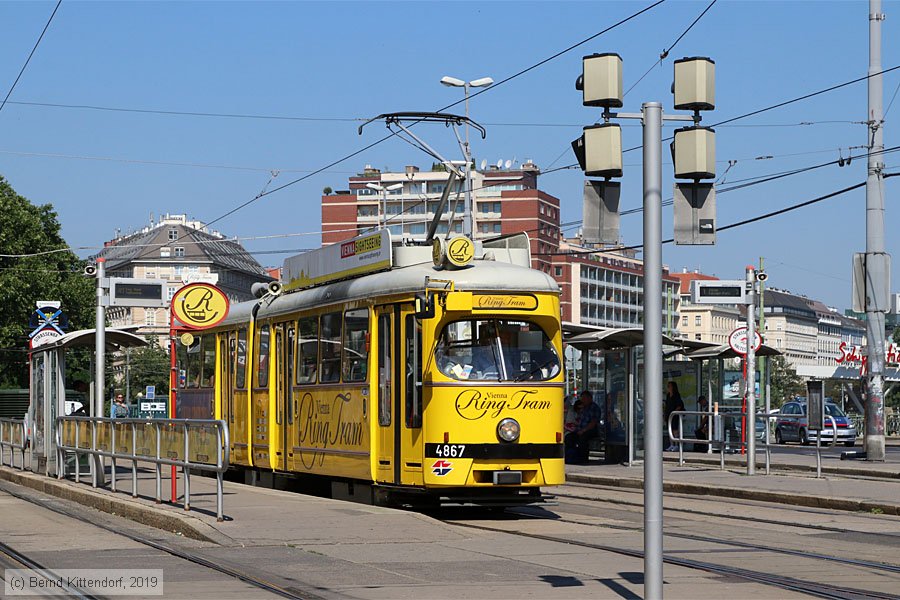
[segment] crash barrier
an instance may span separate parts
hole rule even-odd
[[[679,466],[684,466],[684,443],[707,445],[707,453],[711,453],[715,447],[720,455],[720,468],[724,470],[725,466],[724,456],[727,450],[735,447],[746,448],[747,442],[741,439],[733,440],[727,439],[725,428],[725,414],[714,411],[672,411],[667,424],[670,443],[678,445],[679,459]],[[821,456],[820,451],[822,438],[827,436],[830,430],[831,441],[826,447],[834,446],[837,442],[837,424],[833,417],[825,414],[826,421],[830,421],[830,428],[826,427],[819,432],[816,437],[817,478],[821,478]],[[708,418],[709,426],[707,430],[709,436],[705,439],[684,436],[685,416],[696,417],[698,422],[704,417]],[[769,436],[769,428],[768,423],[765,428],[765,435],[763,440],[756,440],[756,447],[764,449],[766,458],[765,469],[766,475],[770,474],[771,462],[771,446]],[[753,418],[766,418],[770,420],[777,419],[778,415],[765,415],[755,414]],[[750,416],[731,413],[726,416],[732,417],[747,416],[746,422],[750,422]],[[673,426],[677,418],[679,435],[675,435]],[[696,419],[690,419],[691,423]]]
[[[25,469],[25,461],[26,451],[28,444],[25,421],[21,419],[5,418],[0,418],[0,465],[6,465],[5,459],[7,448],[9,451],[9,467],[15,467],[15,450],[21,451],[21,462],[17,467],[23,470]]]
[[[169,465],[182,468],[184,495],[184,509],[190,511],[190,471],[195,470],[216,473],[216,507],[218,520],[223,521],[223,475],[229,465],[229,433],[225,421],[192,419],[134,419],[70,416],[57,418],[56,441],[59,465],[65,465],[65,456],[70,453],[75,455],[74,467],[76,483],[81,481],[80,456],[87,455],[95,458],[92,486],[98,487],[98,470],[102,469],[103,456],[112,460],[111,489],[116,492],[116,460],[126,460],[132,463],[132,496],[137,497],[137,462],[149,462],[155,464],[156,490],[156,503],[162,503],[162,466]],[[60,466],[57,477],[61,479],[66,471]]]

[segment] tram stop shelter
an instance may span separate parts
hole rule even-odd
[[[574,370],[575,387],[578,391],[589,390],[603,411],[603,430],[600,435],[604,442],[606,462],[632,465],[644,459],[644,357],[642,328],[606,328],[563,323],[563,343],[568,346],[566,353],[567,364],[581,362]],[[716,346],[710,343],[671,337],[663,335],[664,358],[662,387],[668,381],[675,381],[688,411],[696,405],[696,400],[702,389],[702,372],[699,362],[683,359],[685,353]]]
[[[32,349],[30,353],[31,364],[30,375],[30,402],[28,412],[28,421],[31,425],[31,467],[34,472],[43,472],[51,477],[57,474],[55,439],[56,441],[56,418],[65,414],[66,351],[70,348],[82,346],[94,346],[96,342],[96,329],[87,329],[67,333],[52,342]],[[118,329],[105,329],[106,352],[111,352],[130,347],[145,346],[149,343],[141,337],[129,332]],[[89,414],[94,416],[95,402],[88,401]]]

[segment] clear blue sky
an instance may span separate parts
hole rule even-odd
[[[438,84],[444,74],[467,80],[488,76],[498,82],[604,29],[652,2],[194,2],[64,2],[0,117],[0,173],[32,203],[53,203],[72,247],[97,247],[116,233],[146,226],[151,213],[183,213],[209,222],[257,195],[270,178],[269,170],[281,171],[269,188],[295,180],[384,136],[383,125],[373,124],[358,137],[354,120],[400,110],[436,110],[463,96],[461,91]],[[658,101],[671,108],[672,60],[685,56],[710,55],[717,63],[717,107],[704,122],[714,123],[865,75],[868,64],[868,2],[737,2],[720,0],[658,65],[626,97],[625,110],[638,111],[641,101]],[[475,160],[530,159],[545,170],[575,163],[568,143],[598,117],[597,110],[583,107],[574,86],[584,54],[613,51],[624,57],[626,90],[646,72],[709,3],[670,0],[630,22],[470,101],[471,117],[487,126],[488,139],[473,141]],[[802,210],[720,234],[717,247],[664,247],[663,261],[675,271],[686,267],[728,278],[742,277],[744,266],[764,256],[771,284],[816,298],[842,309],[848,305],[851,253],[865,249],[863,189]],[[717,128],[718,174],[736,159],[720,188],[739,180],[827,162],[865,142],[865,82]],[[321,189],[340,188],[366,164],[396,170],[408,164],[430,166],[431,158],[395,138],[257,202],[213,225],[227,235],[245,237],[307,233],[312,235],[244,241],[250,251],[291,250],[319,245]],[[810,199],[865,180],[867,163],[861,158],[842,168],[833,166],[718,196],[719,227]],[[0,2],[0,18],[7,26],[0,40],[0,90],[5,96],[56,2]],[[563,222],[581,219],[582,173],[564,169],[541,177],[540,186],[561,199]],[[136,109],[300,117],[314,121],[182,116],[43,107],[17,103],[48,103]],[[883,68],[900,65],[900,2],[884,2]],[[886,181],[887,250],[894,254],[894,290],[900,283],[895,181]],[[622,208],[641,205],[640,155],[626,153]],[[452,133],[441,126],[421,127],[419,134],[445,155],[460,158]],[[886,114],[885,147],[898,145],[899,98]],[[622,217],[624,243],[641,243],[640,214]],[[885,108],[900,83],[900,69],[884,76]],[[624,126],[625,147],[640,145],[640,128],[632,122]],[[900,172],[900,153],[886,155],[887,172]],[[281,265],[283,254],[257,254],[262,264]],[[671,165],[664,166],[664,198],[671,197]],[[671,237],[671,208],[664,209],[664,237]]]

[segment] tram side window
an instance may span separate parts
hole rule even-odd
[[[257,387],[263,388],[268,386],[269,370],[268,372],[269,360],[269,345],[270,332],[269,325],[263,325],[259,331],[259,340],[257,354]]]
[[[244,389],[246,385],[246,365],[247,343],[247,332],[245,328],[238,331],[236,362],[235,381],[235,387],[238,389]]]
[[[341,312],[322,314],[321,323],[320,341],[321,347],[319,381],[325,383],[339,381],[340,377],[341,343]]]
[[[348,382],[361,382],[366,380],[367,374],[368,309],[358,309],[345,312],[343,356],[342,366],[343,372],[343,381]]]
[[[215,348],[216,340],[215,336],[210,334],[202,336],[200,346],[201,369],[198,387],[205,388],[210,388],[214,386],[215,380]]]
[[[381,314],[378,320],[378,346],[379,392],[378,417],[380,426],[389,426],[391,422],[391,382],[392,378],[391,355],[391,318],[389,314]]]
[[[318,355],[318,318],[315,316],[303,318],[299,320],[299,345],[297,375],[297,383],[314,383],[316,380],[316,375]]]
[[[406,422],[408,428],[420,428],[422,424],[422,339],[421,322],[412,315],[406,315],[406,338],[405,342],[406,358]]]
[[[183,387],[194,388],[199,387],[201,378],[201,338],[195,338],[195,341],[188,347],[180,346],[183,350],[181,357],[181,368],[185,374]]]

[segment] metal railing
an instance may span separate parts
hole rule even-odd
[[[63,478],[65,471],[65,457],[67,453],[75,453],[75,480],[80,483],[81,475],[80,455],[93,456],[99,465],[104,457],[111,458],[111,490],[116,491],[116,460],[126,460],[132,463],[132,496],[137,498],[137,462],[149,462],[155,464],[156,502],[162,503],[162,466],[169,465],[182,468],[184,493],[184,509],[190,511],[190,470],[197,470],[216,473],[217,487],[216,509],[218,522],[223,520],[223,474],[228,469],[230,457],[229,431],[225,421],[190,419],[134,419],[68,416],[57,418],[56,442],[58,457],[58,478]],[[95,467],[92,487],[99,486]]]
[[[735,418],[745,417],[745,422],[749,422],[749,415],[741,413],[725,413],[710,411],[672,411],[667,424],[670,443],[678,445],[679,459],[679,466],[684,466],[684,443],[707,445],[707,453],[712,453],[712,448],[717,447],[720,458],[720,468],[725,469],[724,455],[727,449],[736,447],[744,448],[748,445],[744,439],[731,440],[726,436],[724,419],[725,415]],[[684,416],[691,416],[708,417],[707,439],[684,437]],[[826,447],[834,446],[837,442],[837,425],[835,419],[829,415],[825,415],[825,419],[831,422],[831,426],[816,432],[817,479],[821,477],[821,457],[820,450],[823,437],[831,436],[831,441]],[[770,427],[766,424],[763,439],[756,442],[756,448],[762,448],[765,452],[766,461],[765,466],[766,475],[770,474],[771,458]],[[779,415],[767,415],[755,414],[754,418],[771,420],[779,418]],[[673,423],[678,418],[679,436],[674,435]]]
[[[19,468],[25,470],[25,457],[28,444],[25,421],[21,419],[4,418],[0,418],[0,465],[6,465],[5,458],[7,448],[9,451],[9,467],[15,467],[15,450],[20,450],[22,460]]]

